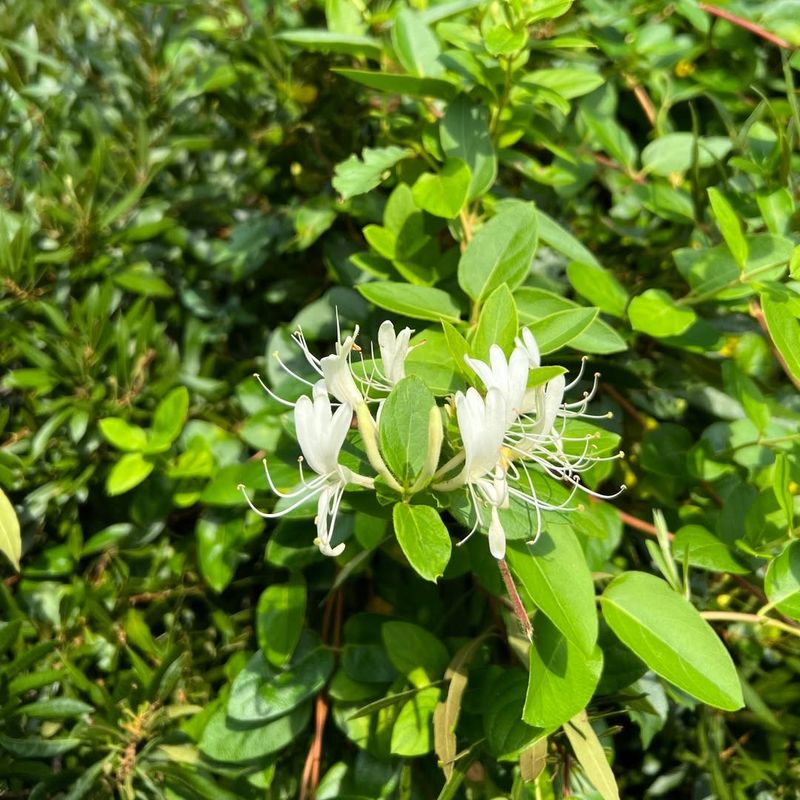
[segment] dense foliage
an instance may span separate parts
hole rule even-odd
[[[0,795],[35,798],[437,798],[794,798],[799,791],[800,547],[796,541],[800,476],[800,254],[798,246],[798,5],[792,1],[725,5],[592,0],[316,0],[0,1],[0,192],[0,548],[7,556],[0,585]],[[484,485],[476,506],[454,471],[468,443],[456,398],[470,386],[489,396],[474,361],[510,357],[524,328],[535,335],[543,364],[530,362],[526,388],[539,398],[562,377],[578,381],[566,400],[590,395],[591,420],[567,419],[530,468],[530,484],[513,478],[521,454],[503,451],[511,485],[557,507],[570,493],[546,463],[566,441],[592,457],[568,510],[498,502]],[[312,391],[282,366],[314,382],[314,365],[360,326],[356,378],[375,376],[380,325],[415,328],[404,370],[370,386],[377,439],[369,452],[369,409],[355,419],[340,456],[352,472],[368,462],[372,484],[345,488],[328,557],[314,501],[268,521],[247,507],[240,485],[259,509],[280,514],[261,462],[280,491],[296,486],[301,420],[254,379],[291,404]],[[487,542],[488,512],[463,546],[456,546],[492,506],[502,524],[508,551]]]

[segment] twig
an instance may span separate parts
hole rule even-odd
[[[800,390],[800,381],[793,375],[784,358],[774,343],[769,331],[763,311],[759,303],[756,299],[751,299],[749,307],[749,314],[756,319],[767,339],[770,344],[772,350],[783,371],[797,389]]]
[[[623,523],[633,528],[652,536],[657,537],[657,528],[652,524],[639,519],[619,509],[616,510]],[[674,534],[668,531],[667,535],[670,540],[674,539]]]
[[[704,3],[700,3],[698,8],[727,21],[752,33],[777,46],[786,49],[794,49],[792,44],[762,27],[756,24],[746,20],[722,8]]]
[[[314,733],[304,765],[299,793],[299,800],[313,800],[319,783],[322,754],[324,729],[329,710],[329,701],[325,692],[320,692],[315,701],[315,714]],[[322,642],[326,644],[331,643],[335,652],[340,646],[343,605],[342,595],[339,589],[330,594],[325,605],[323,616],[321,635]]]
[[[628,416],[632,417],[642,427],[646,427],[645,419],[636,407],[626,398],[612,386],[606,383],[600,383],[600,391],[606,394],[614,400],[621,406]]]
[[[710,611],[704,611],[699,614],[705,619],[711,621],[743,622],[758,625],[770,625],[800,638],[800,628],[788,624],[780,620],[757,614],[742,612]]]
[[[511,600],[514,612],[527,639],[532,642],[533,632],[533,628],[514,582],[513,578],[504,559],[499,559],[498,564],[506,590]]]
[[[634,76],[628,73],[623,73],[623,76],[628,86],[632,91],[652,127],[656,127],[657,115],[654,104],[645,88],[638,82]]]

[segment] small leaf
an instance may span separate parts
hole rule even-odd
[[[724,195],[713,187],[708,189],[708,195],[715,220],[723,237],[740,269],[744,269],[748,258],[748,245],[738,216]]]
[[[517,202],[506,207],[482,226],[472,238],[461,257],[458,268],[458,282],[467,295],[475,301],[481,302],[501,284],[506,283],[512,291],[524,281],[530,270],[538,240],[538,219],[535,207],[532,203]]]
[[[769,563],[765,578],[765,590],[770,602],[776,606],[779,611],[800,621],[800,541],[795,540],[788,543],[782,552]]]
[[[523,28],[518,30],[514,30],[502,24],[491,27],[486,33],[484,37],[484,44],[488,52],[494,56],[510,56],[516,53],[523,48],[527,40],[527,30]]]
[[[454,97],[457,91],[456,87],[450,82],[436,78],[420,77],[414,75],[380,72],[376,71],[339,68],[332,71],[348,79],[378,91],[394,94],[400,94],[418,97],[432,97],[448,100]]]
[[[457,370],[461,376],[471,381],[473,374],[464,360],[465,356],[471,355],[471,348],[465,337],[450,323],[446,321],[441,322],[447,347],[456,366]]]
[[[157,406],[154,414],[151,432],[151,440],[148,447],[148,451],[155,452],[167,449],[180,435],[187,418],[189,403],[189,394],[186,386],[179,386],[169,392]]]
[[[143,451],[147,443],[147,433],[143,428],[132,424],[123,419],[115,417],[100,419],[98,426],[103,437],[117,449],[129,452]]]
[[[400,621],[392,621],[383,625],[381,631],[383,641],[390,660],[397,670],[408,679],[410,683],[419,688],[429,685],[442,677],[450,659],[447,649],[441,641],[425,629],[412,623]]]
[[[761,293],[761,305],[769,333],[776,348],[783,358],[787,369],[796,381],[800,382],[800,322],[792,315],[790,303],[784,298],[778,299],[767,293]]]
[[[411,699],[407,701],[398,714],[392,729],[390,750],[394,754],[407,757],[424,755],[432,750],[431,724],[441,692],[441,688],[429,686],[416,693]]]
[[[415,376],[409,376],[399,381],[393,388],[383,405],[381,412],[379,434],[381,452],[388,467],[403,487],[410,488],[422,471],[428,457],[429,437],[428,423],[431,411],[437,405],[434,396],[423,380]]]
[[[628,293],[610,271],[590,265],[574,261],[567,266],[567,275],[570,282],[576,292],[602,311],[611,315],[622,318],[629,299]]]
[[[453,102],[449,103],[444,115],[439,124],[441,147],[446,156],[462,159],[469,166],[471,177],[467,200],[473,200],[487,191],[493,185],[497,171],[497,160],[492,142],[489,126],[487,109],[483,106],[472,103],[465,95],[459,95]]]
[[[21,536],[18,518],[13,506],[5,493],[0,488],[0,551],[6,556],[17,571],[19,571],[21,554]]]
[[[456,322],[460,321],[460,308],[447,292],[433,287],[409,285],[405,283],[386,281],[375,281],[358,285],[357,289],[367,300],[377,306],[396,313],[416,319]]]
[[[361,160],[354,154],[344,161],[336,165],[334,170],[335,176],[332,182],[334,188],[344,200],[367,192],[379,185],[384,180],[384,173],[391,168],[401,160],[413,154],[409,149],[395,146],[390,146],[382,148],[363,148]]]
[[[148,477],[154,468],[155,463],[145,458],[141,453],[133,452],[125,455],[114,465],[106,480],[106,493],[111,496],[122,494],[136,487]]]
[[[635,571],[621,574],[609,584],[601,597],[604,617],[618,638],[647,664],[652,670],[702,702],[726,710],[736,710],[743,706],[742,691],[736,670],[729,654],[713,630],[686,599],[670,589],[664,581],[650,574]]]
[[[588,779],[599,793],[603,800],[620,800],[619,790],[613,773],[606,757],[603,747],[589,721],[585,709],[573,717],[571,721],[564,725],[564,730],[576,756]]]
[[[481,310],[479,320],[472,342],[472,350],[476,358],[487,361],[491,345],[497,345],[509,356],[515,344],[515,338],[518,332],[518,316],[514,298],[506,284],[501,284],[487,299]]]
[[[421,577],[434,582],[442,575],[450,559],[452,545],[449,533],[436,510],[430,506],[396,503],[393,510],[393,519],[395,531],[400,546],[411,565]]]
[[[281,667],[289,661],[299,641],[305,616],[306,600],[306,592],[305,583],[299,574],[294,574],[287,583],[269,585],[263,592],[259,599],[256,611],[256,631],[259,645],[268,661],[275,666]]]
[[[422,16],[415,10],[404,8],[399,12],[395,18],[391,33],[392,43],[401,64],[408,72],[421,77],[430,77],[439,75],[444,71],[444,67],[439,62],[440,48],[438,40],[423,20]]]
[[[442,167],[440,173],[422,173],[413,186],[413,200],[422,209],[435,216],[450,219],[457,217],[466,201],[471,179],[470,169],[465,162],[457,158],[448,158]]]
[[[321,29],[297,29],[289,31],[284,31],[273,35],[274,39],[290,43],[306,50],[328,52],[379,59],[382,52],[381,42],[368,36],[349,34]]]
[[[628,307],[628,314],[632,328],[657,338],[677,336],[685,332],[696,320],[695,312],[690,308],[678,305],[668,293],[659,289],[648,289],[643,293],[633,298]]]
[[[595,321],[599,312],[597,308],[580,308],[558,311],[528,325],[535,337],[542,355],[557,351],[571,343]]]

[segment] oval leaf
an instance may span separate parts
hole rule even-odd
[[[743,706],[742,691],[736,670],[729,654],[716,634],[691,604],[659,578],[642,572],[629,572],[615,578],[607,587],[601,598],[604,617],[618,638],[659,675],[702,702],[726,710],[735,710]]]

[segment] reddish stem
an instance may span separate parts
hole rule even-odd
[[[704,3],[700,3],[699,8],[711,14],[727,21],[750,32],[779,47],[786,49],[794,49],[792,44],[762,27],[756,24],[742,18],[722,8]]]

